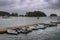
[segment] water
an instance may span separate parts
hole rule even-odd
[[[44,29],[46,30],[43,30],[39,29],[41,30],[32,31],[31,33],[25,34],[21,34],[21,33],[18,35],[12,35],[4,34],[0,34],[0,40],[60,40],[60,25],[58,23],[58,27],[51,27]]]
[[[59,23],[57,27],[49,27],[44,30],[39,29],[39,30],[36,30],[29,33],[27,34],[22,34],[21,33],[19,35],[0,34],[0,40],[60,40],[60,24]],[[34,18],[31,18],[31,17],[30,18],[20,18],[20,19],[19,18],[16,19],[16,18],[13,17],[13,18],[9,18],[9,19],[3,19],[1,17],[0,22],[2,22],[2,24],[0,23],[1,24],[0,26],[2,26],[2,27],[5,26],[5,27],[8,26],[9,27],[11,25],[14,26],[15,24],[14,23],[15,23],[16,20],[16,23],[18,23],[19,25],[21,25],[21,22],[23,24],[25,23],[26,26],[27,24],[40,23],[42,21],[42,22],[47,22],[48,20],[50,20],[48,17],[47,18],[40,18],[40,19],[38,19],[35,17]],[[11,21],[15,19],[15,21]],[[3,25],[6,22],[6,24],[5,25]],[[11,22],[12,24],[10,24],[10,22]],[[25,19],[24,21],[23,19]],[[19,20],[19,22],[17,20]],[[12,24],[14,24],[14,25],[12,25]],[[56,19],[53,19],[56,20]],[[47,19],[49,19],[47,20]],[[34,20],[32,21],[32,20]],[[9,22],[9,24],[8,23]],[[44,20],[43,20],[44,19]],[[10,21],[10,22],[9,22]],[[13,23],[14,22],[14,23]],[[23,22],[23,23],[22,22]],[[9,25],[10,24],[10,25]]]
[[[40,23],[46,23],[50,21],[50,20],[54,21],[58,21],[54,19],[50,19],[49,17],[44,17],[37,19],[37,17],[16,17],[6,18],[8,19],[2,18],[0,16],[0,27],[10,27],[23,25],[28,25]]]

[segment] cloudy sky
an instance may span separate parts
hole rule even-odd
[[[60,15],[60,11],[59,13],[60,10],[60,0],[0,0],[0,11],[4,11],[13,12],[18,12],[20,14],[24,14],[29,11],[32,11],[36,10],[39,11],[37,10],[42,11],[44,12],[48,15],[52,13],[56,13],[58,15]],[[57,13],[57,12],[58,12],[58,13]]]

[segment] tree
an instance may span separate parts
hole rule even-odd
[[[43,12],[39,11],[36,11],[32,12],[27,12],[25,16],[34,17],[46,17],[46,14]]]
[[[18,16],[18,13],[12,13],[11,16]]]
[[[24,15],[19,15],[20,17],[24,17]]]
[[[16,16],[18,16],[18,13],[13,14]]]
[[[11,16],[14,16],[14,13],[12,13]]]
[[[57,16],[57,14],[50,14],[50,16],[54,16],[53,17]]]
[[[0,16],[10,16],[10,13],[4,11],[0,11]]]

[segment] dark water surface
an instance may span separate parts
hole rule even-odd
[[[23,34],[21,33],[18,35],[14,35],[4,34],[0,34],[0,40],[60,40],[60,25],[59,23],[57,27],[49,27],[44,30],[41,30],[41,29],[33,31],[27,34]],[[4,19],[0,18],[0,27],[8,27],[18,25],[25,25],[23,24],[27,25],[25,24],[31,24],[44,22],[47,22],[52,19],[47,18],[49,17],[46,18],[42,18],[38,19],[36,17],[32,18],[34,17],[30,18],[32,17],[28,18],[30,17],[25,18],[24,16],[24,18],[20,17],[22,18],[18,17],[19,18],[12,17],[14,18]],[[54,17],[53,21],[56,21]]]
[[[27,34],[21,34],[21,33],[18,35],[12,35],[4,34],[0,34],[0,40],[60,40],[60,25],[59,23],[57,27],[51,27],[44,29],[46,30],[41,30],[41,29],[33,31]]]

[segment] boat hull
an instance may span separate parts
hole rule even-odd
[[[16,35],[19,33],[15,31],[17,30],[8,29],[7,32],[7,34]]]

